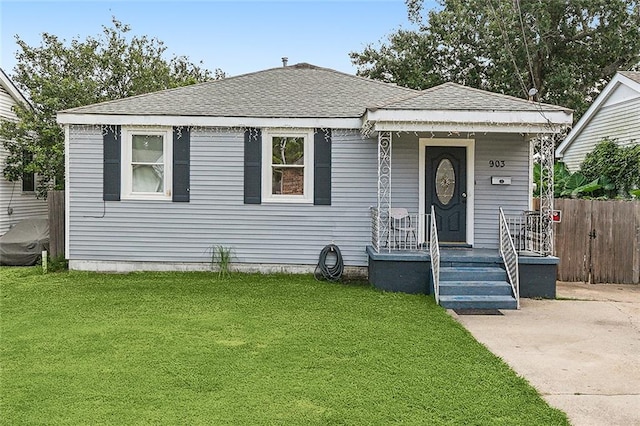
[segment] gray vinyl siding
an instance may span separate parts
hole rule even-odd
[[[72,126],[70,133],[70,154],[69,189],[70,195],[69,258],[74,260],[185,262],[208,262],[210,247],[218,245],[232,248],[235,262],[246,263],[314,265],[323,246],[332,242],[340,246],[347,266],[366,266],[365,248],[370,242],[370,207],[377,204],[377,144],[375,140],[363,140],[358,132],[334,131],[332,143],[332,206],[322,206],[287,204],[243,204],[243,133],[220,129],[193,129],[191,136],[191,202],[136,201],[102,202],[102,136],[99,128]],[[498,207],[502,206],[506,213],[520,213],[529,207],[529,146],[520,135],[489,135],[477,137],[475,145],[475,247],[498,248]],[[417,214],[419,205],[418,136],[404,132],[394,136],[392,158],[392,204]],[[510,176],[513,184],[507,186],[491,185],[491,176]],[[505,160],[504,169],[489,168],[489,159]]]
[[[296,264],[307,265],[315,264],[322,247],[333,242],[340,247],[347,265],[362,266],[367,264],[365,249],[370,239],[370,219],[369,206],[375,205],[377,173],[376,163],[377,149],[375,141],[363,140],[357,132],[335,131],[332,140],[332,206],[322,206],[287,204],[244,205],[243,200],[243,133],[220,129],[194,129],[191,134],[191,176],[190,203],[138,201],[102,202],[102,137],[99,129],[72,126],[70,133],[70,188],[69,259],[76,260],[195,262],[207,262],[210,258],[210,248],[218,244],[233,249],[233,261],[241,263]]]
[[[586,155],[594,149],[598,142],[605,138],[617,139],[621,147],[640,143],[640,97],[631,100],[603,107],[595,113],[592,119],[583,129],[566,150],[562,159],[571,171],[577,171]]]
[[[4,147],[3,141],[0,139],[0,236],[5,233],[14,225],[24,219],[32,217],[42,217],[48,214],[46,201],[37,199],[34,193],[22,193],[22,181],[10,182],[4,179],[2,172],[8,153]],[[17,120],[15,113],[10,109],[15,102],[2,86],[0,86],[0,118],[8,120]],[[10,207],[12,211],[12,215],[8,214]]]
[[[475,148],[475,225],[474,229],[475,239],[474,247],[483,248],[498,248],[499,243],[498,212],[499,207],[503,208],[505,214],[519,214],[528,209],[531,185],[529,161],[529,143],[520,135],[511,135],[490,134],[477,137]],[[491,176],[498,176],[511,177],[511,185],[491,185]],[[505,160],[505,168],[490,168],[489,160]]]
[[[419,210],[419,149],[418,138],[413,133],[409,134],[405,133],[392,133],[393,140],[392,163],[392,206],[397,207],[404,207],[412,214],[417,214]]]

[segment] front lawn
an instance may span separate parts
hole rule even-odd
[[[316,282],[312,276],[258,275],[237,274],[223,280],[211,273],[148,273],[117,275],[72,272],[43,275],[36,268],[0,268],[1,297],[0,340],[0,423],[5,424],[228,424],[249,425],[272,424],[349,424],[353,425],[420,424],[472,425],[568,424],[564,413],[549,407],[534,389],[476,341],[428,297],[379,292],[366,286]]]

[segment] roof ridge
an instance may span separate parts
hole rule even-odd
[[[348,77],[357,79],[371,83],[374,83],[379,85],[383,85],[387,87],[394,87],[402,90],[417,93],[421,91],[404,86],[399,85],[395,83],[391,83],[373,79],[366,77],[360,76],[356,74],[351,74],[333,69],[319,66],[304,62],[295,64],[284,67],[277,67],[272,69],[296,68],[301,69],[307,68],[321,70]],[[264,71],[268,71],[271,69],[263,70]]]
[[[98,103],[90,104],[92,106],[96,106],[106,104],[115,104],[133,99],[143,98],[147,96],[154,96],[161,93],[168,93],[179,90],[183,90],[186,88],[196,88],[211,85],[225,81],[234,80],[264,73],[290,69],[307,69],[320,70],[372,83],[383,85],[387,87],[395,87],[401,90],[420,93],[420,92],[410,88],[355,75],[303,62],[285,66],[279,66],[223,78],[206,81],[188,85],[154,91],[126,97],[104,101]],[[62,112],[73,112],[77,109],[86,107],[86,105],[76,107],[59,111]]]

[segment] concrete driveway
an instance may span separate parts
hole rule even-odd
[[[459,315],[452,311],[449,312],[472,333],[474,337],[507,363],[520,375],[526,378],[542,395],[549,404],[566,412],[572,424],[576,426],[597,425],[640,425],[640,286],[611,284],[601,285],[558,283],[557,292],[558,300],[543,300],[521,299],[521,309],[517,311],[502,311],[503,315]]]

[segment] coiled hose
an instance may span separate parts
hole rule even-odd
[[[334,244],[329,244],[322,249],[319,256],[319,260],[314,272],[314,275],[317,280],[323,278],[329,281],[338,281],[342,276],[344,269],[344,265],[342,255],[339,247]],[[327,261],[329,254],[335,254],[335,262],[332,266],[328,266]]]

